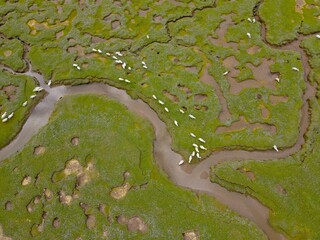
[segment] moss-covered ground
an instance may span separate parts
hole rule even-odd
[[[131,113],[123,106],[102,96],[88,95],[78,95],[63,98],[58,104],[48,124],[29,142],[21,152],[0,163],[0,221],[5,235],[17,239],[184,239],[182,234],[192,230],[203,239],[265,239],[264,235],[255,225],[237,215],[206,195],[193,193],[176,186],[167,179],[157,168],[153,160],[153,130],[149,123]],[[139,228],[129,224],[139,217]]]
[[[292,146],[297,141],[302,97],[305,86],[299,53],[270,48],[261,40],[261,24],[255,19],[256,9],[260,2],[256,0],[222,1],[153,1],[149,0],[133,1],[39,1],[2,2],[0,13],[2,17],[0,31],[6,38],[19,40],[27,50],[26,57],[35,69],[44,75],[47,80],[52,79],[53,84],[78,84],[96,81],[101,81],[125,89],[134,97],[140,98],[151,106],[166,124],[173,139],[173,148],[187,158],[194,149],[192,143],[202,144],[190,136],[190,131],[207,142],[200,154],[203,158],[213,151],[221,149],[270,149],[275,142],[280,148]],[[269,30],[272,26],[265,17],[275,18],[269,10],[272,1],[264,1],[261,7],[261,15]],[[290,8],[288,19],[295,19],[296,11]],[[244,121],[244,126],[235,129],[231,126]],[[293,22],[288,31],[296,28]],[[293,67],[299,68],[300,72],[292,71]],[[284,32],[280,33],[287,37],[289,33]],[[268,30],[268,34],[274,35],[273,31]],[[189,118],[189,113],[197,119]],[[201,160],[194,157],[193,162]],[[310,22],[318,20],[310,18]],[[180,127],[175,126],[175,120]],[[152,96],[158,97],[156,101]]]

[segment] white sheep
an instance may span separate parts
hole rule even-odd
[[[196,138],[196,135],[195,134],[191,132],[190,135],[191,137]]]
[[[6,117],[7,113],[8,112],[4,112],[1,116],[1,119],[4,119]]]
[[[13,117],[14,113],[13,111],[8,117],[8,119],[11,119]]]
[[[196,119],[196,117],[194,115],[190,114],[189,113],[189,117],[192,119]]]
[[[207,148],[206,148],[202,145],[200,145],[200,149],[205,150],[207,150]]]

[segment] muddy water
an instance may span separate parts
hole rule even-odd
[[[222,122],[226,121],[231,118],[231,114],[229,111],[227,102],[221,90],[219,85],[208,72],[208,68],[210,67],[210,64],[207,64],[204,68],[203,72],[200,78],[200,82],[201,81],[208,84],[209,85],[213,86],[217,95],[221,108],[222,108],[220,113],[219,116],[219,120]]]
[[[234,42],[227,42],[225,38],[225,36],[230,25],[234,25],[233,24],[232,16],[235,14],[224,15],[224,21],[220,23],[220,24],[216,31],[216,34],[218,38],[214,38],[211,36],[208,37],[208,39],[212,44],[225,47],[227,48],[229,47],[233,48],[234,51],[238,51],[238,44]]]

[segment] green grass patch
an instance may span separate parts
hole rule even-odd
[[[259,13],[261,18],[266,25],[267,32],[266,35],[267,40],[272,44],[279,45],[284,44],[289,41],[291,41],[297,38],[297,33],[299,29],[302,19],[302,17],[300,13],[296,11],[296,0],[265,0],[261,5],[259,9]]]
[[[1,37],[0,38],[0,63],[1,63],[9,67],[15,71],[18,71],[23,69],[27,66],[26,65],[22,58],[23,56],[24,51],[22,43],[17,39],[11,39],[11,40]]]
[[[34,99],[30,99],[30,96],[34,94],[33,90],[36,86],[35,80],[31,77],[20,75],[15,75],[3,70],[0,73],[0,115],[1,116],[6,112],[6,116],[0,120],[0,148],[8,144],[18,133],[22,127],[32,109],[39,100],[43,93],[38,94],[38,96]],[[5,122],[2,121],[12,113],[14,113],[13,117]],[[23,105],[27,100],[27,105],[23,107]]]

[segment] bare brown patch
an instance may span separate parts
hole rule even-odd
[[[91,177],[90,175],[85,172],[82,173],[77,176],[76,185],[78,187],[80,187],[84,185],[90,181]]]
[[[85,215],[86,214],[87,215],[90,208],[88,204],[86,203],[80,202],[79,204],[82,209],[83,209]]]
[[[106,39],[100,37],[94,36],[91,38],[91,42],[93,43],[97,43],[106,42]]]
[[[286,189],[284,188],[279,184],[277,184],[276,187],[277,192],[281,194],[286,196],[287,194],[288,196],[288,193]]]
[[[270,112],[264,105],[260,105],[262,118],[266,119],[269,118],[270,114]]]
[[[6,85],[8,86],[3,86],[1,90],[2,90],[7,97],[7,98],[9,101],[13,101],[16,97],[16,95],[18,90],[18,86],[12,85]]]
[[[34,201],[33,199],[34,204],[40,204],[41,202],[41,197],[42,196],[38,195],[36,197],[35,195]]]
[[[295,11],[301,14],[303,14],[303,8],[306,4],[305,0],[296,0],[296,2]]]
[[[64,37],[64,31],[63,30],[57,33],[56,34],[56,38],[57,40],[61,38],[63,35]]]
[[[194,109],[200,111],[207,111],[208,109],[208,107],[204,105],[194,105]]]
[[[242,169],[238,169],[241,173],[245,174],[250,180],[255,180],[256,178],[256,177],[254,173],[245,168],[240,168]]]
[[[56,228],[60,227],[61,224],[59,218],[56,217],[56,219],[55,217],[52,223],[52,225],[55,229]]]
[[[31,203],[30,201],[26,207],[28,212],[30,213],[34,211],[35,206],[33,202],[31,200]]]
[[[119,7],[123,6],[122,5],[121,1],[117,0],[115,2],[114,0],[114,5],[118,6]]]
[[[45,188],[43,192],[43,194],[45,197],[46,201],[51,201],[53,197],[53,195],[52,191],[47,188]]]
[[[149,8],[145,10],[140,9],[139,12],[139,16],[144,17],[146,17],[148,12],[151,10]]]
[[[12,51],[10,50],[5,50],[4,52],[4,56],[7,57],[8,57],[12,55]]]
[[[80,140],[79,137],[73,137],[71,140],[72,145],[77,146],[78,145]]]
[[[71,195],[66,195],[66,193],[62,190],[60,190],[59,193],[59,199],[60,203],[64,204],[65,205],[70,205],[73,199]]]
[[[63,9],[61,5],[57,5],[57,10],[58,14],[61,14],[63,11]]]
[[[71,43],[75,43],[77,41],[73,38],[69,38],[68,41]]]
[[[95,228],[96,224],[96,217],[93,215],[87,215],[86,224],[86,225],[88,229],[92,229]]]
[[[76,188],[78,188],[82,186],[91,180],[96,174],[93,163],[89,162],[86,167],[83,167],[78,160],[74,159],[70,159],[72,160],[67,161],[64,169],[60,171],[54,173],[52,177],[52,181],[55,182],[61,181],[64,178],[70,175],[75,175],[76,177]]]
[[[276,127],[273,125],[258,123],[248,123],[243,116],[241,116],[239,121],[234,122],[230,125],[232,126],[221,126],[217,127],[216,132],[218,134],[224,133],[227,132],[231,132],[240,131],[245,129],[249,129],[253,131],[257,129],[263,129],[266,131],[272,133],[270,134],[275,134],[276,132]]]
[[[40,145],[38,147],[37,145],[34,149],[33,154],[35,155],[39,155],[43,154],[46,150],[46,148]]]
[[[104,215],[106,215],[107,214],[106,209],[106,205],[104,204],[99,204],[98,208],[100,213]]]
[[[115,20],[111,22],[112,29],[115,30],[119,28],[121,23],[119,20]]]
[[[26,186],[30,184],[32,180],[32,177],[30,176],[25,176],[22,181],[22,183],[21,181],[22,186]]]
[[[130,177],[130,174],[131,176],[130,172],[126,171],[127,172],[124,172],[123,176],[125,181],[126,180]]]
[[[67,161],[64,171],[64,172],[67,176],[73,174],[78,174],[82,169],[82,167],[78,160],[74,159]]]
[[[227,68],[231,70],[236,68],[237,67],[239,63],[235,57],[234,56],[230,56],[226,58],[223,61],[223,65]]]
[[[269,98],[271,104],[274,105],[281,103],[285,103],[288,102],[289,98],[286,96],[282,96],[270,95]]]
[[[179,102],[179,98],[175,95],[171,93],[167,90],[163,90],[163,94],[169,99],[174,102]]]
[[[153,21],[157,23],[161,23],[163,19],[162,16],[154,16],[153,19]]]
[[[127,225],[127,224],[129,220],[126,216],[122,215],[121,215],[116,218],[118,223],[122,225]]]
[[[193,73],[198,73],[198,68],[195,66],[191,66],[189,67],[185,67],[185,70]]]
[[[13,205],[11,201],[7,201],[5,204],[5,210],[11,211],[12,209],[13,211]]]
[[[187,94],[192,93],[191,89],[182,84],[178,84],[177,87],[185,93]]]
[[[189,230],[191,231],[184,232],[183,235],[184,240],[200,240],[200,238],[199,231],[197,230]]]
[[[197,101],[205,101],[208,97],[208,95],[206,94],[195,94],[194,96],[194,100]]]
[[[176,6],[180,6],[184,4],[178,0],[168,0]]]
[[[136,216],[131,218],[128,221],[127,226],[129,231],[136,232],[146,233],[148,230],[147,226],[142,219]]]
[[[125,183],[124,185],[113,188],[112,189],[110,193],[111,197],[113,197],[113,198],[118,200],[124,198],[128,192],[131,187],[129,183]]]
[[[70,47],[66,50],[70,53],[72,53],[76,52],[79,57],[81,57],[85,56],[84,48],[80,45],[76,45],[72,47]]]
[[[247,53],[251,55],[252,55],[260,51],[262,49],[258,46],[255,45],[247,49]]]

